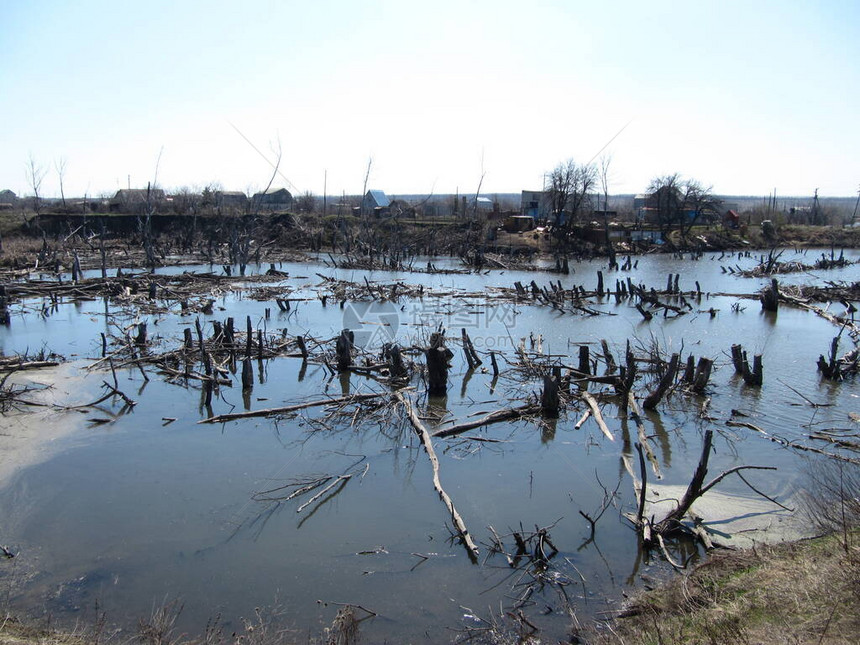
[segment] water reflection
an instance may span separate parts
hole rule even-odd
[[[398,406],[387,401],[339,411],[325,408],[282,418],[259,418],[222,424],[220,434],[195,420],[231,410],[232,391],[180,376],[168,384],[159,378],[140,384],[133,416],[117,401],[107,401],[95,415],[112,421],[76,438],[75,449],[23,474],[0,499],[0,510],[16,540],[43,554],[45,577],[33,581],[33,594],[52,590],[101,568],[108,557],[122,572],[108,602],[131,616],[147,612],[153,600],[164,596],[166,579],[176,592],[226,608],[265,606],[280,588],[297,623],[316,614],[316,599],[351,598],[398,617],[397,624],[373,625],[373,641],[404,642],[463,620],[459,607],[503,603],[524,589],[488,588],[510,574],[498,552],[481,567],[470,567],[459,546],[448,547],[450,517],[433,489],[429,461]],[[486,316],[468,330],[477,347],[505,347],[508,358],[520,338],[539,338],[545,355],[562,354],[573,364],[577,348],[605,340],[614,348],[658,344],[665,356],[696,343],[696,354],[717,359],[708,391],[711,421],[696,418],[703,400],[675,391],[657,413],[643,412],[643,423],[668,485],[687,483],[701,447],[697,425],[712,424],[725,431],[713,457],[715,471],[761,460],[779,466],[779,475],[761,486],[775,496],[797,483],[797,457],[750,431],[723,428],[733,409],[742,409],[752,423],[794,439],[806,439],[811,428],[844,426],[859,388],[854,382],[821,382],[815,369],[817,354],[825,352],[837,328],[806,313],[784,307],[777,318],[760,314],[753,300],[744,312],[728,313],[736,298],[712,296],[704,304],[721,310],[717,318],[695,314],[646,322],[628,301],[604,297],[599,317],[564,314],[536,303],[517,303],[515,315]],[[491,524],[510,542],[510,533],[545,526],[560,551],[539,574],[588,580],[588,596],[612,593],[616,582],[639,585],[642,574],[666,565],[662,555],[640,552],[635,533],[620,514],[635,507],[630,478],[619,455],[633,456],[636,428],[608,388],[596,383],[589,388],[616,417],[621,441],[607,442],[589,419],[585,433],[569,431],[585,409],[576,399],[558,421],[500,423],[452,440],[434,439],[441,462],[441,479],[487,557]],[[470,313],[454,297],[433,299],[432,289],[478,292],[468,299],[504,311],[493,291],[517,281],[547,283],[546,275],[516,272],[446,276],[363,272],[285,264],[293,277],[319,272],[336,279],[426,284],[423,300],[400,299],[397,307],[406,307],[398,339],[404,347],[419,346],[427,328],[415,325],[411,309]],[[425,397],[420,378],[411,383],[422,419],[431,432],[522,401],[538,389],[539,381],[522,378],[503,358],[501,374],[468,369],[459,355],[453,360],[450,397]],[[13,328],[0,330],[0,346],[6,353],[50,339],[59,350],[99,356],[101,335],[138,321],[104,301],[82,306],[59,305],[52,316],[23,315]],[[283,358],[256,362],[252,395],[274,407],[316,398],[389,389],[357,374],[330,375],[320,363]],[[277,315],[284,325],[311,338],[331,338],[342,329],[341,311],[316,299],[317,279],[288,277],[279,286],[312,299]],[[681,271],[681,288],[692,290],[693,269],[667,258],[644,258],[623,277],[650,287]],[[764,354],[765,380],[762,388],[746,388],[726,356],[731,343],[740,341]],[[752,292],[758,282],[720,274],[718,260],[694,264],[695,278],[707,292]],[[553,587],[534,586],[534,599],[553,611],[539,618],[552,635],[565,633],[565,615]],[[218,300],[232,317],[262,319],[273,304],[230,292]],[[271,506],[253,499],[256,492],[291,483],[307,484],[312,477],[329,479],[299,497]],[[190,318],[160,319],[157,328],[166,345],[180,346]],[[597,262],[580,262],[574,275],[555,277],[566,290],[580,283],[592,289]],[[353,460],[344,455],[365,455],[368,472],[340,479]],[[695,547],[672,543],[668,553],[680,563],[695,557]],[[143,432],[166,414],[177,418],[166,432]],[[576,509],[596,518],[607,499],[611,501],[592,532]],[[208,618],[208,607],[188,611],[198,627]],[[172,365],[190,375],[195,363],[179,356]],[[780,384],[780,378],[814,402],[829,406],[814,407]],[[229,363],[232,374],[253,359],[240,354]],[[241,398],[245,411],[255,407],[249,387]],[[416,569],[414,552],[428,557]],[[238,523],[244,528],[228,539]]]

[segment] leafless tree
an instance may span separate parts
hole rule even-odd
[[[373,161],[373,157],[371,155],[368,159],[368,162],[365,176],[364,181],[359,213],[361,218],[363,219],[365,214],[365,200],[367,193],[367,188],[371,171]]]
[[[299,212],[306,213],[313,213],[316,208],[316,198],[311,191],[306,191],[296,199],[296,207]]]
[[[682,234],[686,235],[698,223],[705,221],[710,222],[718,218],[720,214],[721,200],[714,196],[710,186],[706,187],[696,180],[688,179],[684,184],[684,193],[683,202],[685,209],[685,217],[683,221]]]
[[[268,158],[264,157],[273,166],[273,172],[263,191],[259,194],[264,195],[268,192],[272,185],[276,176],[279,174],[279,168],[282,158],[282,147],[280,137],[277,137],[276,141],[272,144],[272,150],[275,154],[275,162],[271,162]],[[254,203],[253,196],[250,201],[251,212],[255,214],[259,204]]]
[[[62,205],[65,210],[66,202],[64,192],[64,180],[67,163],[66,157],[61,157],[55,160],[55,170],[57,172]]]
[[[41,212],[41,186],[47,171],[43,166],[36,161],[35,157],[31,153],[26,164],[26,176],[29,187],[32,189],[34,198],[33,209],[37,215]]]
[[[597,176],[597,170],[593,164],[578,164],[572,159],[557,165],[549,175],[549,184],[547,191],[551,208],[557,223],[563,221],[564,225],[560,228],[566,235],[577,220],[581,218],[590,202],[590,194],[594,189]]]
[[[608,211],[608,196],[610,180],[610,168],[612,159],[612,155],[604,155],[599,158],[597,171],[601,189],[602,189],[604,196],[603,210]]]
[[[699,182],[693,179],[684,179],[677,173],[654,178],[649,186],[649,202],[651,207],[656,209],[659,226],[664,237],[671,231],[676,229],[685,235],[702,219],[719,216],[720,201],[712,193],[711,187],[705,187]]]
[[[682,210],[682,197],[681,190],[682,180],[678,172],[673,174],[656,177],[651,182],[648,189],[649,197],[649,207],[655,209],[660,230],[664,238],[680,222]]]
[[[478,200],[480,196],[481,188],[485,177],[484,160],[484,151],[482,148],[481,161],[481,172],[475,196],[474,203],[474,213],[475,219],[477,219],[478,211]]]

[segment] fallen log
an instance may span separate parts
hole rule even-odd
[[[270,408],[253,411],[215,415],[198,421],[197,424],[210,423],[217,423],[247,418],[271,416],[290,413],[308,408],[336,404],[358,402],[388,396],[386,393],[366,393],[364,394],[356,394],[334,398],[328,398],[287,406],[276,408]]]
[[[630,410],[630,415],[637,427],[637,432],[638,438],[648,460],[651,464],[655,474],[659,480],[662,476],[657,459],[647,440],[647,436],[644,425],[641,418],[641,412],[635,398],[633,391],[628,391],[628,403]]]
[[[604,434],[609,440],[614,441],[614,437],[607,425],[600,410],[596,399],[591,394],[586,391],[582,391],[580,395],[590,408],[591,413],[599,427]]]
[[[0,371],[15,371],[58,366],[60,363],[56,361],[33,361],[17,362],[10,361],[0,364]]]
[[[409,401],[399,390],[395,395],[404,407],[412,425],[425,448],[433,470],[433,481],[434,487],[451,515],[454,524],[473,563],[477,563],[477,557],[479,553],[479,549],[472,539],[464,522],[449,496],[441,485],[439,474],[439,462],[434,450],[431,436]]]
[[[433,437],[443,438],[457,435],[469,430],[475,429],[485,425],[512,420],[539,413],[541,409],[540,407],[532,404],[528,404],[515,408],[509,408],[493,412],[474,420],[455,425],[443,430],[439,430],[432,434]]]
[[[860,459],[849,457],[835,453],[828,452],[814,447],[796,443],[769,433],[756,425],[746,422],[740,422],[731,420],[727,420],[724,424],[730,427],[742,427],[750,429],[761,434],[766,438],[775,443],[788,447],[823,455],[837,460],[855,464],[860,464]]]

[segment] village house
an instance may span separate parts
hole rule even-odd
[[[288,210],[292,207],[293,197],[291,193],[285,188],[271,188],[266,191],[256,193],[253,197],[253,204],[256,209],[262,211],[284,211]]]
[[[0,210],[13,210],[18,201],[17,195],[13,191],[6,189],[0,191]]]
[[[523,190],[521,193],[521,215],[529,216],[539,221],[543,221],[548,219],[550,214],[550,201],[544,191],[535,191]]]
[[[391,200],[385,195],[384,191],[378,190],[369,190],[363,198],[361,209],[364,213],[370,214],[381,215],[385,214],[389,211],[391,204]]]
[[[148,208],[157,210],[158,206],[165,202],[165,194],[163,190],[155,188],[153,189],[120,189],[110,201],[109,206],[110,212],[121,213],[142,213]]]
[[[214,197],[214,204],[221,212],[245,212],[249,202],[247,195],[243,192],[239,191],[216,191]]]

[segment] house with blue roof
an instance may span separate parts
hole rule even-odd
[[[367,214],[373,213],[379,215],[387,212],[391,205],[391,200],[385,195],[384,191],[378,190],[369,190],[364,197],[362,203],[362,211]]]

